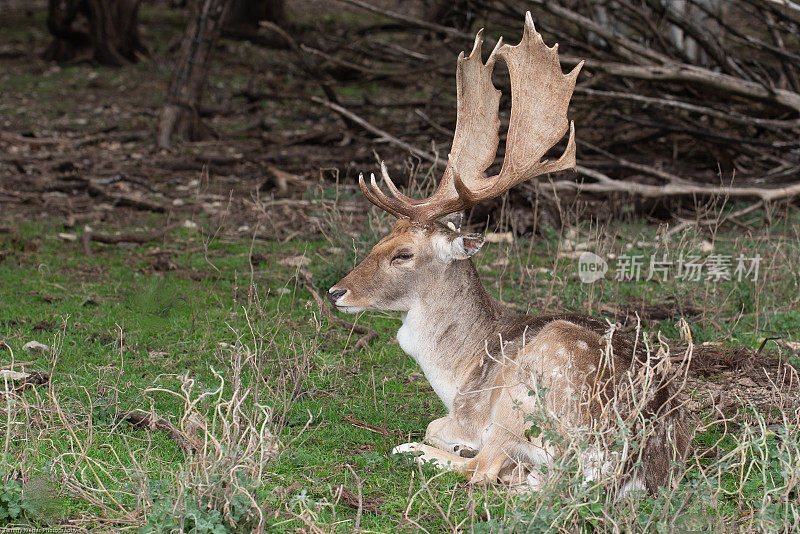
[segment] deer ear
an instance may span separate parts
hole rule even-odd
[[[440,233],[434,241],[434,248],[438,256],[443,262],[448,264],[456,260],[462,260],[467,259],[477,253],[484,243],[484,237],[479,234],[459,234],[455,238],[451,239],[446,235]]]
[[[451,241],[451,254],[453,259],[463,260],[471,257],[480,250],[484,243],[484,237],[480,234],[469,234],[467,235],[460,235]]]

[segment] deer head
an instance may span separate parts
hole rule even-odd
[[[522,41],[516,46],[502,44],[501,38],[484,64],[481,57],[482,30],[478,32],[470,55],[459,54],[457,65],[457,123],[447,166],[436,191],[428,199],[413,199],[400,192],[389,176],[385,165],[381,164],[381,174],[391,197],[381,190],[373,173],[368,187],[362,175],[358,182],[364,195],[375,205],[399,218],[391,233],[377,244],[364,261],[328,291],[333,304],[342,311],[355,312],[366,310],[407,311],[413,302],[439,280],[465,269],[463,263],[481,248],[482,236],[460,234],[437,222],[439,218],[501,195],[519,183],[544,174],[575,167],[574,125],[567,120],[566,112],[582,62],[566,75],[562,73],[557,54],[557,45],[548,48],[534,27],[531,15],[527,13]],[[499,141],[499,124],[498,111],[501,92],[494,87],[491,78],[496,59],[502,59],[507,65],[510,77],[512,105],[504,159],[500,172],[496,176],[484,177],[484,173],[494,161]],[[554,162],[541,159],[568,131],[569,137],[563,154]]]
[[[402,217],[395,225],[391,233],[377,244],[363,261],[329,291],[329,298],[339,310],[352,313],[368,310],[381,310],[406,312],[426,294],[430,294],[430,285],[453,274],[458,267],[454,262],[467,259],[477,252],[485,241],[480,234],[463,235],[438,222],[421,223]]]

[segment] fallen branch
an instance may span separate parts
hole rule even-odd
[[[308,54],[316,56],[324,60],[343,67],[368,75],[376,77],[387,77],[408,76],[408,70],[404,68],[387,71],[383,71],[368,67],[333,56],[315,48],[305,45],[300,45],[301,49]]]
[[[670,183],[660,186],[613,179],[600,172],[581,165],[575,166],[578,174],[597,180],[597,183],[589,183],[567,180],[559,180],[552,182],[554,190],[599,193],[610,193],[621,192],[648,197],[681,196],[689,195],[708,196],[720,196],[734,198],[758,198],[767,202],[800,196],[800,183],[795,183],[788,186],[773,188],[717,186],[694,184],[674,175],[617,158],[627,166],[651,174],[658,172],[657,176],[670,181],[680,180],[680,183]],[[332,103],[318,97],[312,97],[313,101],[326,106],[338,113],[347,117],[368,131],[401,148],[435,165],[443,167],[447,164],[444,160],[411,145],[395,137],[341,106]]]
[[[60,144],[71,141],[69,139],[53,138],[40,138],[23,136],[5,131],[0,131],[0,141],[5,141],[14,144],[19,145],[42,146],[46,146]]]
[[[620,58],[638,64],[630,64],[586,59],[585,68],[626,78],[689,82],[707,86],[736,95],[768,101],[796,111],[800,111],[800,93],[745,78],[741,66],[727,56],[722,46],[710,39],[706,28],[701,28],[674,9],[664,9],[662,13],[652,12],[660,16],[665,16],[689,33],[702,48],[721,65],[734,71],[737,76],[682,62],[677,59],[657,52],[621,35],[625,32],[613,31],[589,18],[550,0],[534,1],[561,19],[566,19],[592,34],[598,35],[608,42],[616,45],[614,51]],[[581,59],[562,56],[562,63],[577,64]],[[648,5],[662,9],[659,4],[649,0]],[[641,64],[648,61],[660,63],[656,65]]]
[[[569,190],[581,192],[604,193],[622,192],[647,197],[680,196],[690,195],[707,196],[720,196],[734,198],[758,198],[766,202],[790,198],[800,195],[800,183],[796,183],[789,186],[776,188],[713,186],[697,184],[668,184],[661,186],[651,185],[628,181],[615,180],[600,172],[577,164],[576,169],[580,175],[598,180],[597,184],[563,180],[553,181],[553,187],[558,190]]]
[[[349,463],[344,463],[348,469],[356,479],[358,495],[357,496],[357,511],[353,529],[354,532],[359,532],[360,530],[363,508],[363,498],[362,481],[353,468]],[[345,488],[342,486],[341,494],[345,494]],[[352,492],[348,490],[348,491],[352,497]],[[352,503],[352,498],[350,500]]]
[[[701,106],[678,100],[671,97],[667,98],[659,98],[649,97],[633,93],[626,93],[615,91],[606,91],[576,86],[574,93],[583,95],[634,101],[647,105],[653,105],[661,107],[670,107],[713,117],[732,123],[757,126],[766,128],[789,129],[800,129],[800,119],[789,120],[767,119],[739,114],[732,110],[722,111],[705,106]]]
[[[87,190],[91,195],[103,197],[118,206],[127,206],[146,211],[152,211],[158,213],[162,213],[166,212],[166,207],[160,204],[126,195],[117,195],[110,193],[103,188],[90,181],[87,181]]]
[[[665,235],[668,238],[694,225],[703,226],[719,226],[729,221],[738,225],[742,224],[736,219],[739,217],[757,210],[764,206],[764,201],[761,200],[740,210],[735,211],[718,218],[710,218],[695,220],[679,219],[679,223],[667,231]]]
[[[673,81],[693,83],[699,84],[735,95],[770,102],[800,113],[800,94],[788,90],[775,87],[766,87],[765,85],[692,65],[674,62],[669,64],[648,66],[628,64],[587,59],[584,69],[602,72],[624,78],[637,79],[653,81]],[[577,65],[582,59],[566,56],[560,56],[564,64],[572,66]]]
[[[326,79],[327,77],[316,67],[316,62],[308,60],[305,52],[289,34],[277,25],[267,20],[258,22],[260,26],[267,28],[281,36],[286,42],[294,53],[297,58],[310,78],[318,84],[330,102],[339,102],[337,95]]]
[[[424,112],[418,108],[414,110],[415,114],[419,116],[424,121],[438,132],[449,137],[453,135],[453,132],[447,129],[438,123],[434,121]]]
[[[623,36],[621,32],[606,27],[574,11],[568,9],[562,6],[558,3],[546,0],[539,0],[534,3],[539,3],[546,9],[561,19],[565,19],[578,25],[601,37],[607,41],[616,44],[630,53],[621,53],[617,48],[617,53],[629,60],[637,60],[637,56],[648,61],[656,61],[662,63],[670,61],[669,57],[650,49]]]
[[[438,163],[439,161],[437,157],[429,153],[419,149],[405,142],[383,130],[371,124],[361,117],[348,110],[342,106],[316,96],[312,96],[311,100],[316,103],[320,104],[329,108],[348,120],[357,124],[366,130],[393,144],[402,148],[426,161],[433,163]]]
[[[113,141],[119,143],[125,143],[143,140],[152,136],[152,132],[145,130],[139,130],[137,131],[125,131],[114,134],[104,133],[89,136],[76,140],[72,148],[74,150],[102,142],[107,141]]]
[[[360,420],[347,416],[342,415],[342,419],[350,423],[354,426],[360,428],[385,436],[395,433],[396,432],[390,432],[386,427],[370,424]]]
[[[191,452],[197,451],[199,447],[176,426],[167,420],[153,414],[136,411],[128,411],[120,414],[119,420],[130,423],[134,427],[152,430],[160,430],[177,443],[184,451]]]
[[[370,342],[374,339],[378,337],[378,332],[374,329],[362,325],[354,324],[349,326],[351,326],[352,330],[364,334],[356,342],[350,351],[351,352],[357,352],[368,347]],[[348,322],[340,319],[344,325],[349,325]]]
[[[97,233],[93,231],[84,232],[81,236],[81,242],[83,249],[87,256],[91,256],[90,242],[92,241],[107,244],[132,243],[142,244],[161,239],[169,232],[181,226],[182,223],[177,222],[151,232],[134,234],[122,234],[110,235]]]
[[[26,203],[34,201],[38,201],[42,198],[38,195],[30,193],[23,193],[1,189],[0,190],[0,199],[2,196],[9,197],[1,200],[8,201],[12,201],[22,203]]]
[[[471,42],[474,40],[474,35],[454,28],[426,21],[407,15],[388,10],[382,9],[361,0],[338,0],[341,2],[359,7],[368,11],[382,15],[392,19],[401,21],[412,26],[447,34],[455,37],[465,39]],[[487,36],[484,40],[491,46],[495,46],[496,40]]]
[[[584,141],[582,145],[587,147],[592,150],[599,153],[617,163],[622,167],[638,171],[664,180],[669,183],[680,184],[686,184],[690,182],[676,175],[645,165],[636,163],[610,153],[595,145]]]

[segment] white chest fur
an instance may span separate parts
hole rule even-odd
[[[449,412],[452,410],[455,396],[458,392],[457,375],[456,370],[451,367],[446,357],[447,351],[441,348],[437,349],[434,345],[435,336],[429,323],[422,314],[413,309],[402,317],[403,323],[397,334],[397,339],[401,348],[419,364],[424,374],[439,398],[443,401]]]

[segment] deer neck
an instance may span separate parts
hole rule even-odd
[[[480,362],[480,354],[484,349],[485,341],[497,328],[502,308],[488,293],[483,286],[473,263],[469,260],[451,262],[440,279],[432,283],[427,294],[417,300],[402,317],[403,323],[396,336],[402,349],[417,361],[430,384],[448,409],[452,410],[454,399],[474,367]]]

